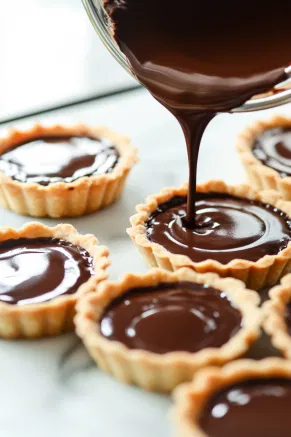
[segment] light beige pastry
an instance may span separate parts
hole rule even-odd
[[[92,235],[80,235],[72,225],[63,224],[50,228],[39,223],[32,222],[17,230],[10,228],[0,228],[0,337],[8,339],[29,338],[35,338],[57,335],[74,329],[73,321],[76,301],[84,286],[88,290],[94,291],[99,282],[107,278],[106,270],[109,264],[108,249],[104,246],[99,245],[97,239]]]
[[[264,329],[270,337],[272,345],[280,351],[285,358],[291,359],[291,285],[291,274],[290,274],[282,278],[280,285],[273,288],[269,291],[270,300],[265,303],[263,307],[264,317]]]
[[[244,435],[272,436],[272,427],[287,435],[285,428],[282,432],[282,411],[277,414],[275,403],[279,402],[279,410],[285,400],[287,404],[284,413],[290,409],[290,393],[291,371],[290,362],[277,358],[269,358],[260,361],[246,360],[240,360],[228,364],[222,368],[214,367],[208,367],[198,372],[191,383],[181,385],[174,391],[174,406],[171,412],[171,417],[175,426],[175,435],[181,437],[202,437]],[[264,395],[268,398],[267,402],[268,410],[264,409]],[[287,426],[288,426],[288,414],[284,414]],[[269,410],[273,402],[273,410],[271,415]],[[286,379],[286,386],[283,385]]]
[[[120,197],[127,177],[130,170],[137,161],[136,149],[132,146],[128,138],[103,127],[91,127],[81,124],[80,125],[68,126],[57,125],[49,127],[40,125],[36,125],[30,129],[25,131],[11,130],[6,137],[0,139],[0,205],[19,214],[41,217],[47,216],[52,217],[79,216],[96,211],[113,203]],[[3,162],[3,154],[15,149],[14,161],[20,156],[16,146],[39,139],[63,138],[64,137],[85,137],[103,141],[105,147],[114,146],[120,155],[111,172],[96,174],[82,177],[82,170],[79,177],[76,171],[74,180],[70,182],[70,177],[66,180],[54,177],[50,183],[46,184],[34,182],[37,178],[31,178],[25,182],[22,181],[22,174],[17,178],[13,176],[14,169],[7,166],[8,156]],[[45,164],[49,165],[51,157],[47,151],[50,145],[46,143],[45,151],[48,162],[42,162],[42,171],[46,170]],[[55,155],[60,152],[54,149],[51,141],[53,161],[54,166],[57,165],[54,161]],[[31,156],[37,171],[37,161],[39,157]],[[28,167],[28,153],[24,156],[26,169]],[[17,171],[22,172],[23,168],[19,167]],[[33,154],[33,150],[29,153]]]
[[[277,169],[265,164],[253,153],[253,148],[256,141],[259,138],[267,131],[275,130],[278,128],[291,129],[291,118],[280,115],[276,115],[269,119],[257,121],[246,127],[239,135],[237,139],[237,148],[241,161],[244,166],[251,184],[259,190],[273,189],[278,191],[284,200],[291,201],[291,176],[282,175]],[[282,162],[286,162],[283,157]],[[291,173],[291,166],[290,168],[290,175]]]
[[[182,382],[190,380],[198,369],[211,364],[221,365],[244,354],[260,334],[261,313],[258,308],[259,298],[257,293],[247,290],[242,282],[231,278],[222,279],[214,274],[198,274],[189,269],[181,269],[177,272],[170,273],[160,269],[153,269],[142,275],[127,274],[119,282],[105,281],[99,284],[95,293],[88,293],[85,288],[77,303],[77,314],[75,318],[76,331],[83,341],[89,353],[101,369],[124,382],[135,384],[147,390],[166,392],[171,390]]]
[[[188,193],[188,187],[186,183],[182,188],[165,188],[158,194],[148,197],[145,204],[138,205],[136,209],[137,213],[129,219],[132,227],[127,230],[129,235],[143,256],[149,266],[158,266],[173,272],[182,267],[189,267],[200,273],[214,272],[223,277],[229,276],[242,280],[247,284],[248,288],[257,290],[264,287],[276,284],[280,278],[291,271],[291,243],[289,242],[283,250],[278,250],[278,254],[267,254],[255,261],[250,261],[246,259],[237,259],[234,251],[232,260],[224,264],[216,260],[211,259],[211,251],[209,259],[198,262],[194,262],[187,256],[171,252],[161,245],[150,240],[147,229],[148,221],[161,205],[166,203],[178,196],[186,197]],[[286,215],[286,225],[289,229],[291,213],[291,202],[284,201],[277,192],[270,190],[258,192],[248,185],[244,184],[233,186],[228,185],[222,181],[210,181],[203,184],[197,185],[197,193],[223,194],[244,200],[257,201],[280,210],[280,214]],[[271,223],[266,225],[264,229],[267,235],[274,227]],[[221,250],[226,249],[222,238]]]

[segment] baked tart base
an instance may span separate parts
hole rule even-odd
[[[278,171],[269,167],[259,160],[252,152],[253,146],[255,141],[264,131],[280,127],[287,128],[291,128],[291,118],[280,115],[276,115],[269,119],[258,121],[246,127],[238,136],[236,146],[242,163],[246,171],[251,184],[256,188],[260,190],[267,190],[272,189],[278,191],[284,200],[291,201],[291,177],[282,177]]]
[[[158,206],[172,199],[177,196],[187,196],[188,189],[186,184],[180,188],[165,188],[159,194],[148,197],[146,203],[136,207],[137,213],[129,219],[132,227],[127,230],[128,234],[139,250],[150,267],[158,266],[169,271],[175,271],[182,267],[189,267],[200,273],[212,272],[217,274],[222,277],[233,277],[241,280],[251,289],[255,290],[276,284],[280,278],[291,271],[291,242],[286,248],[276,255],[267,255],[255,262],[241,259],[234,259],[225,265],[211,259],[200,262],[194,262],[187,256],[175,254],[170,252],[162,246],[149,240],[147,236],[146,223],[153,212],[157,210]],[[197,186],[197,191],[203,193],[222,193],[233,196],[252,200],[256,200],[273,206],[283,211],[287,216],[291,217],[291,203],[283,200],[277,192],[271,190],[260,192],[245,184],[230,186],[221,181],[210,181]]]
[[[279,358],[268,358],[261,361],[245,360],[239,360],[229,364],[221,368],[215,367],[210,367],[202,370],[196,374],[194,380],[190,383],[182,385],[175,390],[174,395],[175,404],[172,410],[171,416],[176,428],[176,435],[180,437],[207,437],[200,425],[199,421],[205,405],[210,398],[217,392],[231,385],[250,379],[282,378],[291,379],[291,371],[290,364],[287,360],[283,360]]]
[[[92,235],[80,235],[73,226],[67,224],[63,224],[50,228],[39,223],[32,222],[17,230],[10,228],[0,228],[0,243],[13,239],[50,237],[65,240],[86,250],[93,259],[93,265],[95,273],[89,280],[80,287],[77,293],[59,296],[47,302],[22,305],[12,305],[2,301],[0,303],[0,337],[5,339],[36,338],[48,336],[54,336],[74,329],[74,325],[73,321],[75,313],[75,306],[78,295],[85,289],[94,291],[98,283],[108,277],[106,270],[109,264],[108,253],[108,249],[104,246],[99,246],[96,238]]]
[[[75,318],[76,331],[83,341],[89,353],[101,369],[126,383],[135,384],[144,389],[161,392],[168,392],[182,382],[189,381],[198,369],[210,364],[222,365],[244,354],[250,346],[260,335],[260,324],[261,314],[257,307],[259,300],[258,295],[254,292],[247,290],[242,282],[231,278],[223,279],[214,274],[198,274],[189,269],[182,269],[174,273],[170,273],[160,269],[154,269],[143,275],[126,274],[119,282],[105,281],[97,285],[97,293],[84,293],[77,302],[77,314]],[[241,313],[242,317],[242,325],[236,334],[220,348],[206,348],[194,353],[177,351],[161,354],[139,349],[130,349],[122,342],[109,340],[102,335],[99,323],[108,305],[118,297],[124,295],[128,290],[138,287],[151,287],[163,283],[175,283],[182,281],[187,281],[212,286],[226,294]]]
[[[23,131],[11,130],[6,137],[0,139],[0,155],[22,143],[46,136],[85,136],[93,138],[107,138],[116,147],[120,155],[118,162],[111,173],[82,177],[72,182],[57,182],[44,186],[38,183],[20,182],[0,171],[0,205],[18,214],[36,217],[51,217],[55,218],[80,216],[97,211],[115,202],[120,196],[123,190],[126,179],[130,170],[137,161],[136,149],[132,146],[128,138],[103,127],[92,127],[81,125],[67,126],[57,125],[49,127],[40,125],[36,125],[29,130]]]

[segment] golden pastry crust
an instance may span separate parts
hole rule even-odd
[[[86,177],[82,177],[71,183],[63,182],[52,183],[46,186],[34,183],[16,181],[0,170],[0,205],[19,214],[37,217],[43,217],[47,216],[56,218],[70,216],[79,216],[96,211],[113,203],[120,197],[129,171],[137,161],[137,153],[127,137],[121,135],[111,131],[105,127],[92,127],[81,125],[67,126],[56,125],[49,127],[40,125],[36,125],[29,130],[23,131],[11,130],[6,137],[0,139],[0,155],[21,143],[46,135],[65,136],[69,135],[88,136],[95,138],[107,138],[113,143],[120,153],[120,159],[111,173]]]
[[[261,135],[264,131],[278,127],[291,128],[291,118],[280,115],[276,115],[271,118],[266,120],[257,121],[244,129],[238,136],[236,145],[241,161],[244,166],[251,184],[259,190],[273,189],[278,191],[284,200],[291,201],[291,177],[282,177],[279,172],[265,165],[253,155],[252,149],[256,138]]]
[[[199,371],[191,383],[184,384],[176,389],[174,393],[174,398],[175,404],[172,409],[171,416],[176,429],[176,435],[180,437],[208,437],[199,425],[199,419],[204,407],[209,399],[217,392],[228,386],[250,379],[269,378],[291,378],[291,371],[290,362],[277,358],[268,358],[260,361],[246,360],[239,360],[229,364],[221,368],[215,367],[210,367]]]
[[[77,334],[81,337],[89,353],[101,369],[113,375],[123,382],[135,384],[147,390],[166,392],[170,391],[180,383],[190,380],[197,369],[210,364],[221,365],[244,354],[252,343],[259,337],[260,333],[261,312],[258,308],[259,298],[256,292],[247,290],[242,282],[230,278],[222,279],[214,274],[198,274],[189,269],[181,269],[173,274],[160,269],[153,269],[147,273],[142,275],[127,274],[120,281],[114,282],[106,281],[98,285],[97,293],[84,293],[77,302],[77,314],[75,320]],[[99,322],[107,306],[117,297],[122,295],[132,288],[154,286],[160,283],[170,283],[179,281],[187,281],[207,284],[223,291],[242,313],[242,326],[236,335],[220,348],[206,348],[196,353],[182,352],[173,352],[162,355],[142,350],[132,350],[120,342],[108,340],[100,333]]]
[[[280,351],[285,358],[291,359],[291,340],[285,320],[285,315],[286,307],[291,301],[291,274],[290,274],[281,279],[281,284],[271,289],[269,293],[271,300],[267,301],[263,306],[264,318],[263,328],[270,337],[272,345]]]
[[[95,275],[82,285],[76,293],[72,295],[63,295],[44,303],[27,305],[22,306],[12,305],[4,302],[0,302],[0,337],[8,339],[29,338],[37,338],[47,336],[54,336],[74,329],[75,305],[79,294],[84,290],[89,290],[94,291],[98,283],[106,279],[108,275],[106,271],[109,264],[108,249],[104,246],[99,245],[97,240],[92,234],[80,235],[73,226],[66,224],[62,224],[51,228],[39,223],[32,222],[17,230],[5,227],[0,228],[0,243],[9,239],[49,237],[63,239],[72,243],[80,246],[87,250],[93,259]]]
[[[146,228],[145,223],[152,213],[157,209],[158,205],[168,201],[176,196],[187,196],[188,190],[188,185],[186,184],[180,188],[165,188],[159,194],[148,197],[146,203],[136,207],[137,213],[129,219],[132,227],[127,230],[129,235],[145,259],[149,266],[158,266],[170,271],[174,271],[182,267],[189,267],[200,273],[213,272],[218,274],[222,277],[232,277],[242,280],[251,289],[257,290],[264,287],[276,284],[280,278],[291,271],[291,242],[283,251],[278,254],[273,256],[267,255],[255,262],[245,260],[235,259],[227,264],[222,264],[218,261],[208,260],[197,263],[193,262],[189,257],[172,253],[159,244],[151,242],[146,235]],[[264,203],[270,204],[280,209],[291,218],[291,203],[284,201],[278,193],[271,190],[259,192],[248,185],[244,184],[234,186],[230,186],[221,181],[210,181],[203,184],[197,185],[197,192],[204,192],[223,193],[239,197],[260,201]]]

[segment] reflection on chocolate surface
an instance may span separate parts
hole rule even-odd
[[[10,304],[23,305],[45,302],[62,295],[75,293],[82,284],[89,279],[94,272],[93,265],[93,259],[86,250],[79,246],[74,245],[66,241],[54,238],[37,238],[31,239],[21,238],[23,239],[10,240],[0,243],[0,302],[5,302]]]
[[[253,149],[253,154],[264,164],[278,171],[282,177],[291,176],[291,129],[283,128],[274,128],[272,129],[266,130],[263,134],[258,137],[254,144]]]
[[[112,172],[119,159],[119,152],[112,144],[103,139],[99,140],[87,137],[65,136],[60,137],[50,136],[35,139],[29,142],[23,143],[1,155],[0,156],[0,170],[17,181],[22,182],[32,182],[44,185],[59,182],[72,182],[82,177],[103,174]]]
[[[227,296],[215,289],[199,284],[187,282],[182,282],[171,284],[160,284],[156,287],[140,288],[130,290],[124,295],[112,302],[110,306],[106,309],[100,323],[100,333],[108,339],[121,342],[131,349],[140,349],[162,354],[169,352],[180,351],[196,352],[207,347],[219,347],[226,343],[239,329],[241,325],[241,312],[232,305]]]
[[[287,379],[258,379],[242,382],[224,389],[216,394],[208,401],[200,418],[200,423],[201,427],[208,437],[286,437],[290,437],[290,425],[289,420],[291,404],[291,380]]]
[[[277,254],[286,247],[291,240],[291,223],[285,213],[269,205],[265,205],[259,202],[234,197],[223,194],[209,194],[197,193],[196,212],[196,221],[197,225],[195,229],[190,229],[185,226],[186,208],[186,199],[182,197],[177,197],[159,207],[151,216],[146,223],[147,229],[147,235],[150,241],[160,244],[172,253],[186,255],[194,262],[199,262],[209,259],[213,259],[225,264],[236,258],[256,261],[267,254],[272,255]]]
[[[201,138],[206,127],[217,112],[228,111],[239,106],[253,96],[270,90],[277,84],[287,78],[285,70],[291,62],[290,31],[291,2],[278,0],[275,7],[273,2],[247,0],[238,2],[231,0],[217,2],[185,0],[180,4],[166,0],[105,0],[105,5],[112,20],[116,41],[127,58],[134,73],[141,83],[177,118],[184,132],[187,145],[190,172],[187,221],[189,227],[195,227],[195,201],[197,161]],[[280,19],[274,19],[275,9],[280,11]]]

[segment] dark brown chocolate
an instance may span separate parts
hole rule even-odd
[[[290,302],[286,305],[285,314],[285,321],[289,335],[291,336],[291,302]]]
[[[271,90],[276,84],[288,78],[285,69],[291,63],[290,28],[291,2],[279,0],[275,4],[264,0],[224,1],[202,1],[184,0],[181,4],[173,1],[165,0],[105,0],[105,5],[112,20],[116,40],[128,60],[132,70],[138,79],[152,94],[161,103],[178,119],[184,132],[188,151],[190,176],[187,219],[189,227],[195,227],[195,201],[197,162],[201,137],[210,120],[219,112],[229,111],[239,106],[255,95]],[[279,19],[273,18],[279,10]]]
[[[102,335],[110,340],[115,340],[121,342],[131,349],[141,349],[160,354],[177,351],[195,352],[208,347],[219,347],[226,343],[240,329],[242,317],[240,311],[234,307],[226,295],[213,288],[198,284],[186,282],[171,284],[160,284],[156,287],[140,288],[129,290],[126,294],[115,300],[105,311],[100,323],[100,328]]]
[[[68,136],[64,137],[47,136],[35,139],[29,142],[20,144],[0,156],[0,170],[12,178],[20,182],[26,182],[37,183],[43,185],[59,182],[72,182],[82,177],[103,174],[112,172],[119,159],[119,152],[113,145],[104,139],[100,140],[87,137]]]
[[[260,202],[238,198],[226,195],[197,193],[196,210],[196,228],[192,229],[185,226],[186,208],[186,199],[182,197],[177,197],[168,202],[161,205],[151,216],[147,222],[147,235],[150,241],[160,244],[174,254],[187,255],[193,262],[199,262],[209,259],[213,259],[225,264],[235,259],[245,259],[251,261],[256,261],[266,255],[274,255],[286,248],[291,239],[291,222],[283,212],[269,205],[265,205]]]
[[[72,294],[76,292],[80,286],[85,282],[94,274],[93,263],[93,259],[85,249],[81,247],[60,239],[52,238],[39,238],[29,239],[21,238],[23,239],[9,240],[0,244],[0,301],[11,304],[20,305],[34,304],[48,301],[61,295]]]
[[[200,418],[200,426],[208,437],[286,437],[290,437],[290,427],[289,420],[291,405],[291,380],[287,379],[255,379],[239,383],[231,386],[219,392],[208,401]]]
[[[283,177],[291,176],[291,129],[283,128],[276,128],[267,130],[257,138],[254,144],[253,149],[253,153],[262,163],[271,168],[276,170]]]

